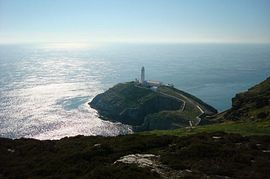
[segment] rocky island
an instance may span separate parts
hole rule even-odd
[[[132,125],[135,130],[171,129],[182,127],[189,126],[190,122],[194,125],[199,124],[203,115],[213,115],[218,111],[194,96],[170,86],[160,85],[154,92],[149,88],[140,86],[135,82],[119,83],[103,93],[98,95],[89,103],[91,107],[97,110],[103,119],[107,119],[121,122],[122,123]]]
[[[136,81],[117,84],[105,92],[96,96],[89,104],[93,108],[97,110],[102,118],[123,123],[125,124],[132,125],[135,131],[162,129],[172,129],[194,125],[198,125],[205,116],[210,116],[216,114],[217,110],[196,97],[183,91],[177,89],[170,85],[163,85],[162,83],[155,81],[146,81],[144,78],[144,68],[143,66],[141,76],[141,82]]]

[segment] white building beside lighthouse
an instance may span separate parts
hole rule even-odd
[[[152,88],[153,87],[158,87],[162,85],[163,84],[159,81],[149,80],[145,80],[145,70],[144,65],[141,69],[141,78],[140,82],[143,86]]]

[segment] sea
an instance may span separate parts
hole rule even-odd
[[[140,70],[144,65],[146,80],[158,80],[166,84],[172,84],[178,88],[194,95],[221,111],[231,108],[231,99],[237,93],[242,92],[265,79],[270,75],[270,45],[264,44],[156,44],[146,43],[142,44],[134,43],[100,44],[47,43],[41,44],[18,44],[0,45],[0,137],[15,138],[58,139],[78,135],[92,135],[113,136],[132,133],[131,126],[102,120],[94,109],[90,108],[88,104],[96,95],[119,83],[140,79]]]

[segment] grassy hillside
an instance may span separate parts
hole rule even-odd
[[[213,132],[222,132],[240,134],[244,136],[259,135],[270,135],[270,122],[268,119],[267,121],[253,122],[236,122],[230,121],[222,123],[213,124],[209,125],[197,126],[191,129],[189,128],[183,128],[172,130],[157,130],[146,132],[141,133],[141,134],[146,135],[146,134],[151,135],[153,134],[158,135],[164,135],[183,136],[187,136],[199,133],[206,132],[208,133]]]
[[[224,121],[226,122],[207,125],[197,126],[191,129],[189,128],[182,128],[174,130],[159,130],[148,132],[142,133],[144,134],[167,135],[182,136],[186,136],[203,132],[217,132],[219,131],[229,133],[233,133],[240,134],[244,136],[259,135],[270,135],[270,78],[267,78],[266,80],[256,85],[248,90],[248,91],[237,94],[232,100],[232,108],[222,113],[218,114],[210,119],[213,121]]]
[[[113,101],[117,102],[119,108],[123,109],[131,107],[135,107],[139,105],[140,105],[140,103],[156,95],[156,94],[151,91],[144,88],[140,88],[136,87],[134,82],[128,82],[126,83],[120,83],[114,86],[105,92],[102,97],[104,101],[109,102]]]
[[[185,110],[181,112],[182,111],[178,111],[179,115],[184,112],[184,115],[188,117],[190,121],[191,118],[192,119],[197,118],[195,117],[201,114],[201,112],[200,111],[191,100],[187,100],[189,99],[185,96],[184,96],[180,93],[174,90],[174,88],[163,86],[162,85],[159,89],[160,92],[165,93],[178,98],[184,100],[186,104],[185,105]]]
[[[204,102],[200,99],[195,96],[188,93],[184,91],[177,89],[173,87],[166,86],[162,86],[158,89],[161,91],[169,94],[173,96],[178,97],[186,101],[187,103],[187,108],[189,108],[193,110],[195,110],[198,108],[194,109],[194,104],[199,106],[210,114],[214,114],[217,113],[217,110],[213,107]],[[198,110],[197,113],[200,113]]]

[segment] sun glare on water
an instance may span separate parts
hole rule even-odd
[[[92,43],[87,43],[79,42],[81,43],[73,42],[58,42],[54,43],[47,43],[42,45],[42,48],[49,49],[66,50],[71,50],[86,49],[90,49],[95,48],[99,45]]]

